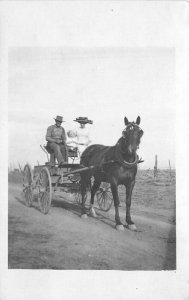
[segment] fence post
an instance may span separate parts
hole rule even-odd
[[[170,176],[170,180],[172,180],[172,176],[171,167],[170,159],[169,161],[169,166]]]
[[[154,172],[154,178],[158,177],[157,176],[157,173],[158,169],[157,168],[158,162],[157,155],[155,155],[155,159]]]
[[[18,164],[21,174],[23,174],[23,170],[19,162]]]

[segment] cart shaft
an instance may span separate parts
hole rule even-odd
[[[74,171],[67,172],[63,174],[63,176],[72,175],[70,174],[80,173],[84,171],[91,170],[95,168],[95,166],[89,166],[91,167],[86,167],[74,170]]]

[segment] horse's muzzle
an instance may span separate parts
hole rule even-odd
[[[131,155],[133,151],[131,144],[130,144],[128,148],[128,151]]]
[[[130,144],[128,148],[128,153],[131,154],[135,153],[139,147],[138,145],[134,146],[133,146]]]

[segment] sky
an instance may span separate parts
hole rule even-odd
[[[139,114],[141,118],[141,127],[145,133],[140,143],[139,155],[146,161],[139,167],[144,168],[153,168],[156,154],[159,168],[169,168],[169,160],[175,168],[175,143],[176,99],[175,95],[176,75],[176,48],[178,41],[176,20],[182,17],[179,4],[172,5],[168,2],[123,2],[105,1],[101,3],[95,1],[89,2],[76,1],[68,2],[45,3],[41,2],[17,3],[10,5],[13,12],[8,18],[8,29],[6,37],[8,46],[8,161],[16,166],[18,162],[23,165],[27,162],[34,166],[38,161],[41,165],[47,160],[39,145],[45,143],[45,137],[47,126],[54,124],[55,115],[63,115],[65,121],[64,126],[66,131],[73,128],[77,124],[72,120],[80,116],[86,116],[94,121],[93,125],[87,125],[90,129],[93,143],[101,143],[107,145],[114,145],[119,138],[124,127],[124,116],[133,122]],[[9,7],[7,3],[7,15]]]
[[[15,164],[19,163],[23,164],[28,161],[32,164],[36,164],[38,159],[40,164],[44,162],[46,158],[39,145],[45,143],[46,128],[54,123],[55,115],[63,115],[65,121],[63,125],[66,131],[75,127],[74,117],[85,116],[93,120],[94,125],[88,125],[93,143],[99,143],[107,145],[114,145],[119,138],[124,127],[124,119],[125,115],[130,121],[135,121],[139,114],[141,118],[141,127],[145,133],[141,141],[139,154],[145,161],[144,166],[151,169],[154,164],[154,158],[157,153],[159,167],[167,168],[169,159],[174,167],[175,161],[175,75],[175,53],[173,48],[160,48],[154,47],[136,48],[100,47],[96,48],[26,47],[14,47],[9,50],[8,88],[9,98],[9,161]]]

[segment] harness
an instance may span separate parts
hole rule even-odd
[[[134,167],[135,166],[140,163],[144,162],[144,159],[143,161],[141,157],[139,160],[139,157],[135,151],[135,155],[134,160],[133,162],[129,162],[123,159],[122,153],[124,153],[121,148],[121,145],[120,140],[125,138],[123,135],[122,138],[120,138],[115,146],[115,150],[114,155],[115,159],[113,160],[109,160],[105,161],[105,160],[99,165],[93,166],[96,167],[100,170],[100,171],[105,172],[104,168],[105,166],[106,165],[114,163],[117,163],[125,167],[130,168]],[[86,155],[85,153],[81,156],[86,157],[90,157],[91,152],[93,152],[93,150],[92,148],[90,152],[90,149],[89,151]],[[134,126],[134,125],[139,127],[139,126],[133,123],[129,123],[129,126]]]
[[[135,152],[135,157],[134,162],[128,162],[124,160],[121,154],[122,150],[121,152],[121,146],[119,142],[118,142],[115,147],[115,151],[116,161],[114,162],[117,162],[122,165],[128,168],[130,168],[136,165],[137,165],[138,161],[139,163],[139,158],[137,154]]]

